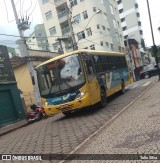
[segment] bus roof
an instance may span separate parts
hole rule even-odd
[[[107,55],[121,56],[125,56],[127,54],[118,52],[106,51],[101,51],[91,50],[81,49],[83,50],[78,50],[63,54],[60,55],[50,59],[38,65],[37,68],[41,66],[56,60],[66,57],[73,54],[78,53],[84,52],[89,53],[92,55],[92,54]]]

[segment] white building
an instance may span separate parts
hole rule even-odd
[[[68,38],[62,43],[62,47],[64,52],[73,51],[73,46],[72,41],[74,37],[75,39],[79,49],[86,49],[110,51],[119,51],[124,52],[124,41],[121,27],[120,22],[119,13],[116,0],[39,0],[40,7],[45,27],[47,36],[49,36],[48,41],[50,45],[53,45],[52,51],[57,51],[61,47],[59,42],[55,40],[58,38]],[[72,31],[72,26],[73,28],[74,36],[71,37]],[[100,13],[97,11],[101,10]],[[70,19],[70,14],[71,16],[71,22]],[[68,9],[69,6],[69,11]]]
[[[143,32],[141,26],[140,16],[138,6],[137,0],[117,0],[118,8],[120,14],[121,24],[123,30],[124,40],[126,40],[126,47],[127,45],[127,40],[130,39],[135,39],[138,43],[138,47],[137,52],[139,56],[139,59],[142,66],[143,62],[141,55],[145,55],[143,54],[145,53],[142,47],[144,42],[143,37]]]
[[[37,50],[48,51],[49,49],[48,40],[44,26],[44,24],[39,24],[34,27],[34,31],[29,35],[26,42],[28,46],[29,49]]]

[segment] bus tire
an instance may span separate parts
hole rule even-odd
[[[100,91],[101,101],[100,99],[99,105],[101,108],[105,107],[107,103],[107,99],[105,89],[101,88]]]
[[[121,93],[124,94],[125,92],[125,84],[124,80],[122,80],[121,87]]]
[[[66,116],[70,116],[72,114],[71,111],[64,111],[66,112],[61,112]]]

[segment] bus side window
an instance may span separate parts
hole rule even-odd
[[[87,73],[89,82],[90,82],[94,79],[95,75],[93,63],[92,58],[91,56],[87,56],[85,60],[84,58],[84,61]]]

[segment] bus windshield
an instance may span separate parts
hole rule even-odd
[[[74,91],[74,89],[83,84],[84,84],[85,80],[83,70],[80,64],[80,58],[78,54],[73,54],[75,55],[68,56],[52,62],[46,64],[42,66],[38,67],[37,71],[37,75],[39,86],[40,92],[42,97],[46,98],[47,97],[54,97],[65,94],[66,92],[70,93],[68,92]]]

